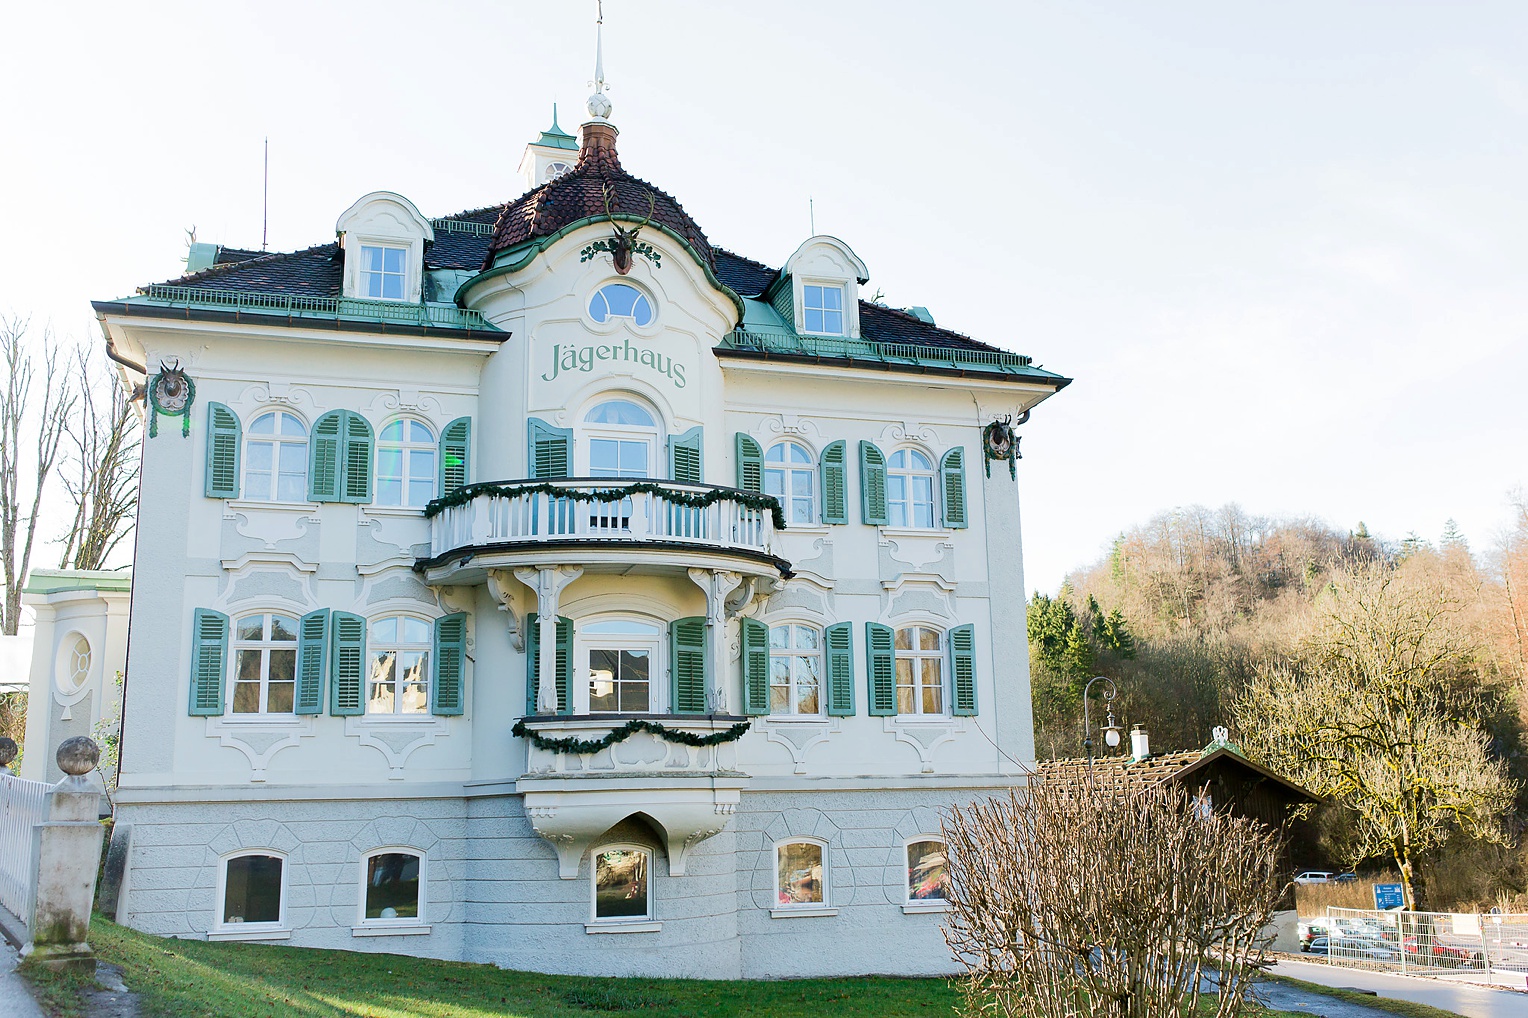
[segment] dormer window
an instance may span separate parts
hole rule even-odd
[[[391,300],[404,300],[406,278],[407,250],[401,247],[362,245],[361,250],[362,262],[360,282],[360,295],[369,298]]]
[[[812,334],[844,336],[844,287],[834,286],[805,284],[803,288],[803,311],[805,331]]]

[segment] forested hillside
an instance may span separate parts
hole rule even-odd
[[[1038,754],[1043,758],[1081,755],[1081,692],[1089,677],[1105,674],[1118,684],[1113,713],[1123,726],[1145,725],[1154,752],[1203,747],[1221,724],[1253,755],[1350,806],[1330,827],[1333,850],[1352,859],[1390,860],[1410,878],[1411,855],[1422,865],[1442,851],[1479,853],[1489,843],[1499,865],[1524,826],[1525,728],[1528,706],[1528,503],[1518,497],[1506,530],[1475,550],[1451,523],[1440,539],[1380,540],[1360,525],[1347,532],[1313,519],[1273,519],[1248,515],[1237,507],[1175,509],[1122,534],[1104,559],[1071,573],[1055,596],[1036,593],[1029,603],[1029,629]],[[1397,846],[1387,832],[1429,829],[1428,846]],[[1378,729],[1386,729],[1383,752],[1364,745]],[[1094,725],[1104,716],[1099,683],[1094,689]]]

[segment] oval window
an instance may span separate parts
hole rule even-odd
[[[599,289],[590,300],[589,315],[595,322],[603,323],[613,318],[628,319],[638,326],[646,326],[654,320],[653,307],[646,295],[632,285],[621,283],[611,283]]]

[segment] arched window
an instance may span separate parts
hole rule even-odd
[[[644,406],[632,400],[618,398],[599,402],[585,414],[582,423],[582,454],[586,461],[582,465],[582,472],[590,477],[641,478],[655,476],[659,426],[654,414]]]
[[[822,634],[816,627],[799,624],[785,624],[771,627],[769,631],[770,679],[770,714],[815,715],[821,712],[821,689],[823,669]]]
[[[889,524],[894,527],[931,528],[935,527],[934,502],[936,476],[933,464],[925,454],[915,449],[899,449],[890,455],[887,467],[887,492]]]
[[[272,411],[257,417],[247,430],[242,493],[245,498],[259,501],[306,502],[308,492],[308,438],[306,425],[296,416],[284,411]]]
[[[775,849],[777,880],[777,907],[783,909],[798,907],[823,907],[828,899],[827,874],[827,845],[815,840],[798,839],[777,844]]]
[[[945,898],[945,889],[947,878],[947,857],[945,844],[937,837],[925,836],[907,842],[906,850],[907,902],[942,902]]]
[[[435,496],[438,483],[436,435],[425,423],[413,419],[400,419],[392,422],[382,429],[378,439],[377,454],[376,501],[377,505],[422,508]]]
[[[596,323],[604,323],[611,319],[627,319],[640,327],[649,325],[654,319],[653,307],[647,296],[635,287],[625,283],[610,283],[598,289],[590,300],[589,315]]]
[[[788,523],[811,523],[816,521],[815,502],[816,466],[812,455],[801,445],[792,441],[782,441],[770,447],[764,456],[764,492],[778,498],[784,508]]]
[[[423,714],[429,711],[429,685],[431,641],[431,626],[429,622],[409,616],[388,616],[371,621],[367,649],[370,656],[366,709],[367,714]]]
[[[647,849],[633,845],[612,845],[598,848],[593,852],[592,895],[592,916],[595,923],[643,922],[652,920],[651,854]]]
[[[897,714],[941,714],[945,712],[943,682],[945,654],[943,635],[938,629],[926,626],[911,626],[895,630],[895,661]]]
[[[424,922],[424,858],[420,853],[406,849],[385,849],[367,854],[361,861],[361,874],[363,885],[360,908],[361,925],[416,925]]]
[[[233,646],[234,673],[231,714],[288,714],[293,713],[298,639],[298,620],[290,616],[271,612],[244,616],[236,621]]]
[[[218,927],[222,932],[233,935],[257,933],[264,929],[274,929],[284,925],[284,857],[273,853],[254,851],[235,855],[225,859],[220,874],[220,903]]]
[[[641,713],[656,710],[657,700],[654,679],[660,675],[658,658],[664,632],[659,625],[632,618],[607,618],[579,622],[576,629],[579,664],[587,675],[587,706],[583,708],[589,713]]]

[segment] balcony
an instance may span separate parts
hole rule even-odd
[[[618,481],[606,478],[573,478],[550,481],[533,480],[475,483],[431,504],[425,511],[431,522],[430,555],[418,564],[430,584],[482,582],[490,569],[577,564],[587,571],[644,569],[681,572],[692,568],[723,569],[749,576],[777,579],[791,575],[788,562],[774,554],[774,530],[783,523],[778,505],[771,497],[724,487],[656,480]]]

